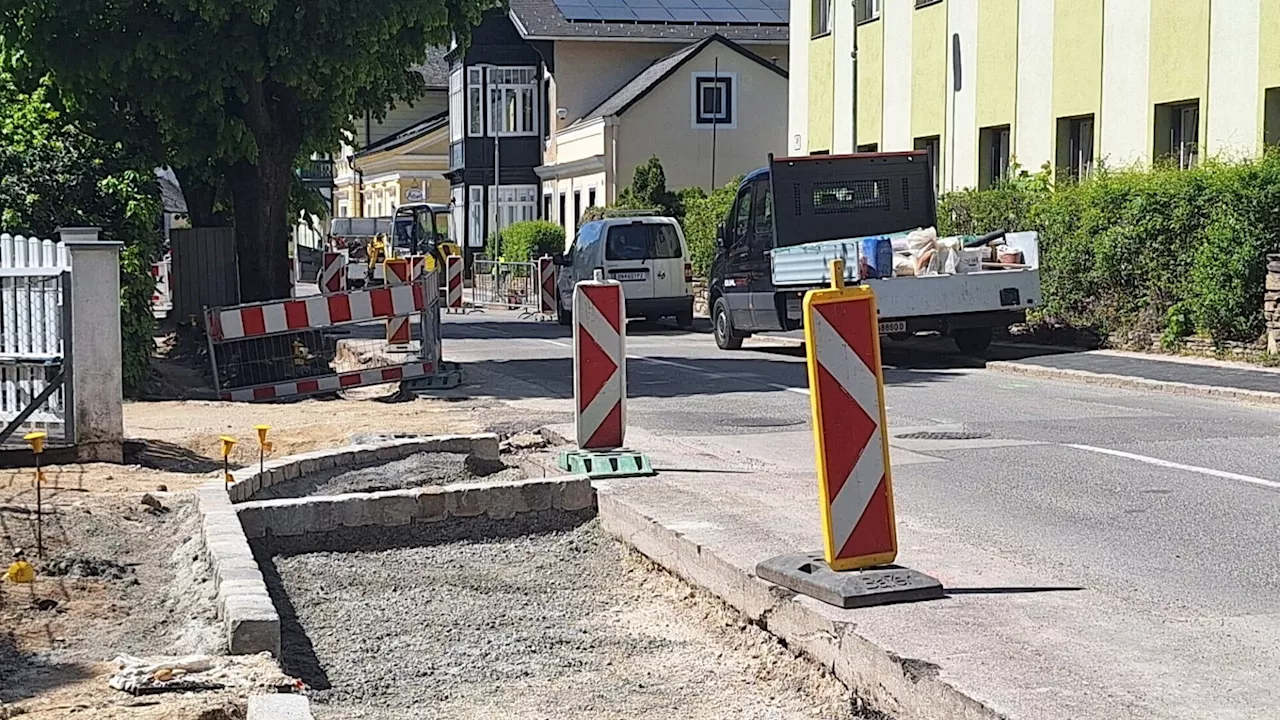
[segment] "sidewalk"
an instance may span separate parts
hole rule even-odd
[[[820,538],[812,472],[798,467],[808,448],[805,430],[739,438],[759,452],[712,455],[710,438],[658,436],[632,428],[628,444],[651,455],[657,477],[597,481],[599,512],[605,528],[671,571],[716,594],[796,649],[820,661],[870,705],[900,720],[1176,720],[1193,717],[1235,718],[1274,717],[1280,708],[1271,690],[1280,679],[1273,646],[1280,618],[1264,614],[1248,617],[1159,612],[1085,583],[1070,564],[1049,571],[1033,557],[1013,559],[968,542],[931,513],[920,514],[898,509],[899,563],[938,577],[949,591],[945,600],[853,610],[836,609],[755,578],[755,563],[778,554],[818,549]],[[894,474],[953,473],[948,464],[894,447]],[[762,456],[773,456],[780,465],[762,466]]]
[[[1107,350],[1037,354],[1037,348],[1009,344],[993,348],[1000,355],[1007,355],[1006,351],[1019,348],[1026,356],[987,362],[989,370],[1049,379],[1060,379],[1114,387],[1159,391],[1191,396],[1242,400],[1264,404],[1280,404],[1280,369],[1250,366],[1245,364],[1198,358],[1146,354]]]

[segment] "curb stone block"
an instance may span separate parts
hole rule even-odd
[[[436,522],[445,520],[448,516],[446,492],[439,488],[426,488],[416,496],[415,522]]]
[[[314,720],[309,701],[305,696],[289,694],[275,694],[251,696],[248,701],[246,720]]]
[[[500,458],[499,438],[495,433],[472,436],[469,451],[470,453],[482,459],[495,460]]]
[[[518,489],[525,507],[530,511],[545,511],[553,508],[552,487],[549,483],[537,483],[520,486]]]
[[[583,479],[563,483],[558,487],[559,495],[559,508],[566,511],[574,511],[592,508],[596,505],[596,495],[590,481]]]
[[[519,487],[509,487],[495,486],[487,489],[489,503],[488,516],[494,519],[510,519],[521,513],[528,512],[529,508],[524,501]]]
[[[417,501],[416,494],[400,494],[398,495],[384,496],[371,498],[365,502],[369,507],[373,521],[368,524],[388,527],[410,525],[417,510]]]
[[[460,492],[451,492],[446,495],[446,505],[449,515],[456,517],[473,517],[485,514],[488,506],[488,494],[482,490],[467,489]]]

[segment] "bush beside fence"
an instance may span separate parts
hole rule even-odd
[[[1168,344],[1193,334],[1219,341],[1256,342],[1264,331],[1263,300],[1266,254],[1280,250],[1280,154],[1271,153],[1259,159],[1240,163],[1209,162],[1187,172],[1164,166],[1149,170],[1101,171],[1081,182],[1052,182],[1046,170],[1034,175],[1021,174],[997,188],[949,193],[940,200],[939,229],[943,234],[980,233],[996,228],[1039,231],[1045,296],[1037,318],[1143,342],[1153,334],[1162,334]]]

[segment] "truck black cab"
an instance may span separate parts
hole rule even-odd
[[[737,349],[745,338],[756,333],[799,330],[803,327],[801,304],[804,293],[823,284],[777,286],[769,253],[776,248],[894,233],[917,228],[936,227],[936,196],[926,151],[769,159],[769,165],[746,175],[718,232],[707,297],[716,341],[721,349]],[[980,352],[990,343],[992,327],[1025,320],[1025,306],[1034,304],[1039,294],[1038,267],[1010,284],[1012,273],[998,271],[954,276],[890,278],[866,281],[877,292],[881,332],[897,336],[933,330],[953,337],[965,352]],[[1034,238],[1029,238],[1030,254],[1038,259]]]

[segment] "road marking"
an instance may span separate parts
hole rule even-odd
[[[539,338],[538,340],[541,342],[559,347],[570,348],[573,346],[571,344],[551,339]]]
[[[1128,459],[1162,467],[1192,472],[1204,475],[1248,483],[1270,488],[1280,489],[1280,482],[1255,477],[1241,474],[1174,462],[1123,451],[1078,444],[1065,444],[1066,447]]]

